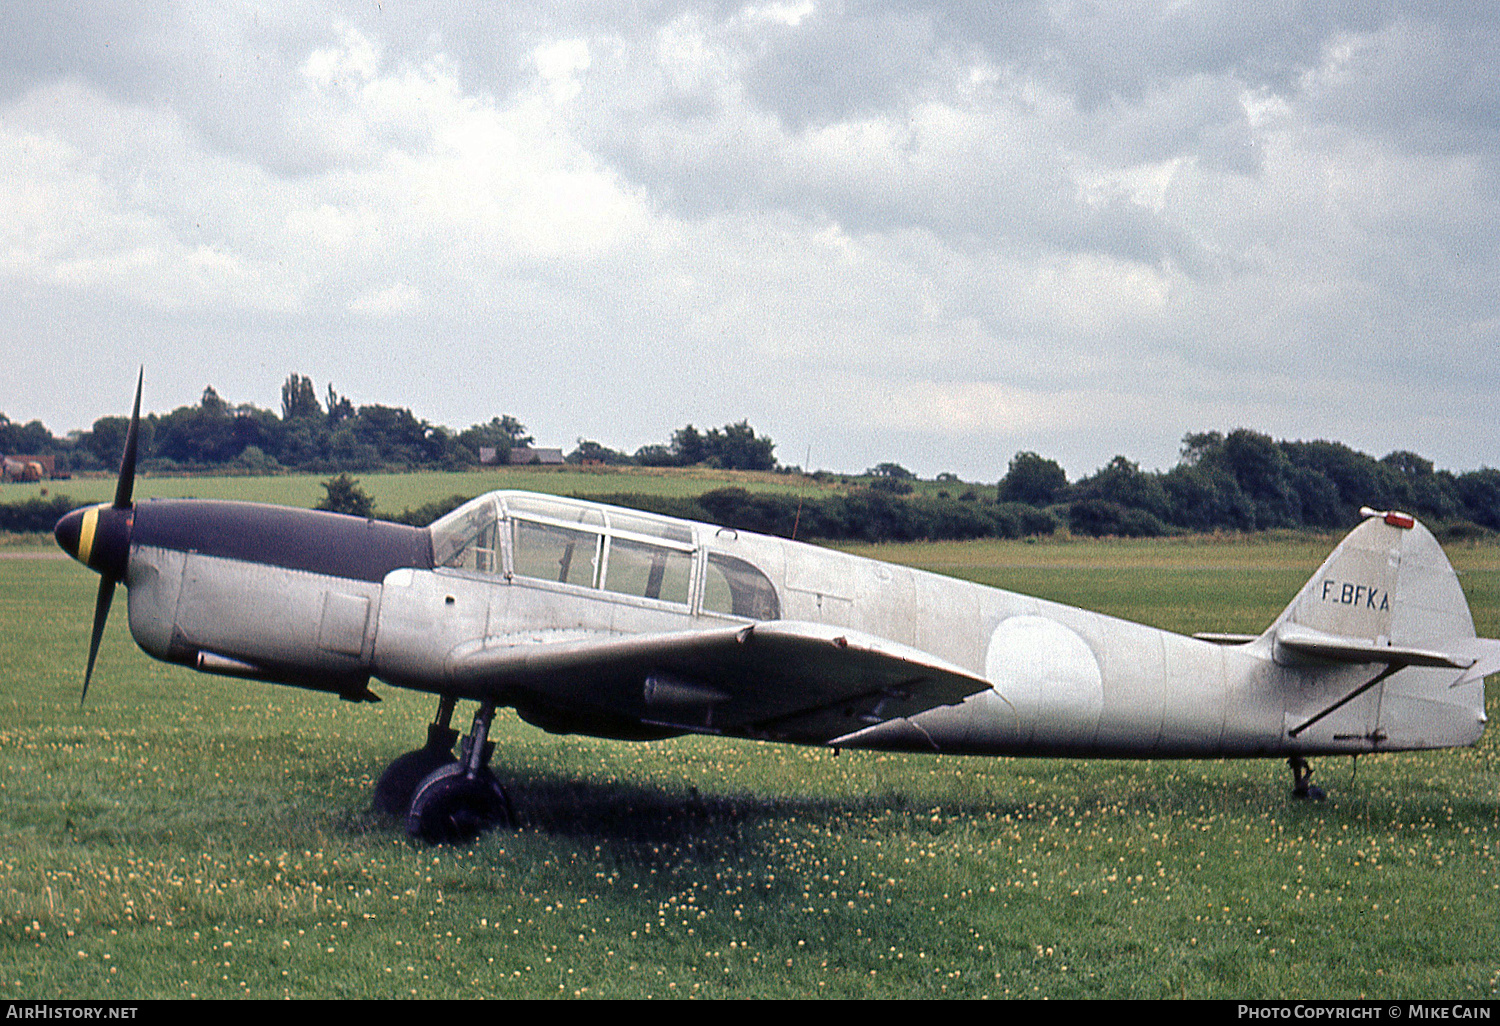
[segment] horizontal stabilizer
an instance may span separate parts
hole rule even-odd
[[[1473,660],[1466,673],[1451,686],[1456,687],[1478,680],[1500,671],[1500,640],[1477,637],[1454,642],[1451,647],[1454,652],[1466,658],[1472,656]]]
[[[1378,640],[1330,634],[1291,623],[1283,623],[1275,635],[1278,646],[1302,655],[1338,662],[1359,664],[1382,663],[1392,666],[1417,666],[1460,669],[1469,669],[1479,656],[1463,651],[1447,652],[1430,649],[1382,644]],[[1464,639],[1454,644],[1455,649],[1468,649],[1477,639]]]

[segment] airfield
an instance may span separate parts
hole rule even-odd
[[[377,684],[381,705],[354,706],[321,694],[194,673],[155,662],[134,648],[122,616],[109,624],[86,709],[77,705],[96,579],[39,538],[17,538],[0,550],[0,818],[0,998],[379,997],[1497,997],[1500,984],[1500,765],[1493,728],[1474,749],[1313,761],[1328,802],[1294,802],[1281,761],[1098,762],[931,757],[811,750],[700,737],[644,744],[547,735],[507,713],[495,719],[495,768],[508,785],[520,825],[461,848],[415,846],[398,824],[369,812],[371,787],[388,760],[422,738],[434,701]],[[1183,631],[1258,631],[1268,624],[1338,539],[1279,533],[1251,538],[946,543],[858,548],[854,551]],[[141,479],[139,493],[248,498],[312,505],[317,478]],[[1481,635],[1500,636],[1500,542],[1449,544]],[[478,474],[364,478],[383,510],[513,484]],[[641,483],[600,474],[598,491],[645,490]],[[82,501],[107,499],[82,480],[58,486]],[[695,487],[669,474],[651,488]],[[547,490],[583,490],[560,475]]]

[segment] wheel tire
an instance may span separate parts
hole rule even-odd
[[[391,762],[375,786],[372,805],[376,812],[392,816],[403,817],[407,815],[416,792],[425,778],[438,769],[455,761],[449,749],[426,747],[405,753]]]
[[[490,827],[510,823],[509,804],[502,788],[486,768],[473,778],[467,776],[464,765],[455,762],[437,769],[424,779],[413,797],[407,819],[407,831],[410,836],[431,844],[468,842]]]

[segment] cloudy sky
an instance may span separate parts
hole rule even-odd
[[[137,366],[144,365],[148,409],[191,404],[210,383],[228,400],[278,409],[280,384],[294,370],[361,403],[397,404],[454,429],[509,412],[551,446],[589,437],[624,450],[667,439],[675,427],[749,420],[792,461],[851,472],[891,459],[920,472],[995,481],[1018,449],[1054,456],[1077,478],[1122,453],[1148,467],[1171,467],[1184,432],[1249,426],[1280,438],[1334,438],[1376,455],[1410,448],[1455,471],[1500,464],[1500,8],[1465,2],[878,2],[295,2],[172,4],[152,2],[10,4],[0,42],[0,287],[4,414],[64,432],[127,410]]]

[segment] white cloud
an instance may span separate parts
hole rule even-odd
[[[774,2],[762,5],[748,5],[743,8],[744,17],[750,21],[762,20],[792,27],[796,27],[817,9],[817,4],[811,0],[802,0],[797,3]]]
[[[359,296],[349,302],[347,307],[354,313],[376,317],[387,317],[406,314],[416,311],[421,306],[421,294],[406,282],[396,282],[386,287],[374,289]]]
[[[539,73],[555,102],[562,103],[575,97],[583,90],[578,78],[580,74],[588,69],[591,62],[587,40],[582,39],[569,39],[537,47],[533,55]]]
[[[343,26],[340,46],[314,50],[303,64],[301,71],[305,78],[321,88],[337,88],[352,92],[357,91],[376,77],[381,65],[381,54],[375,43],[351,26]]]

